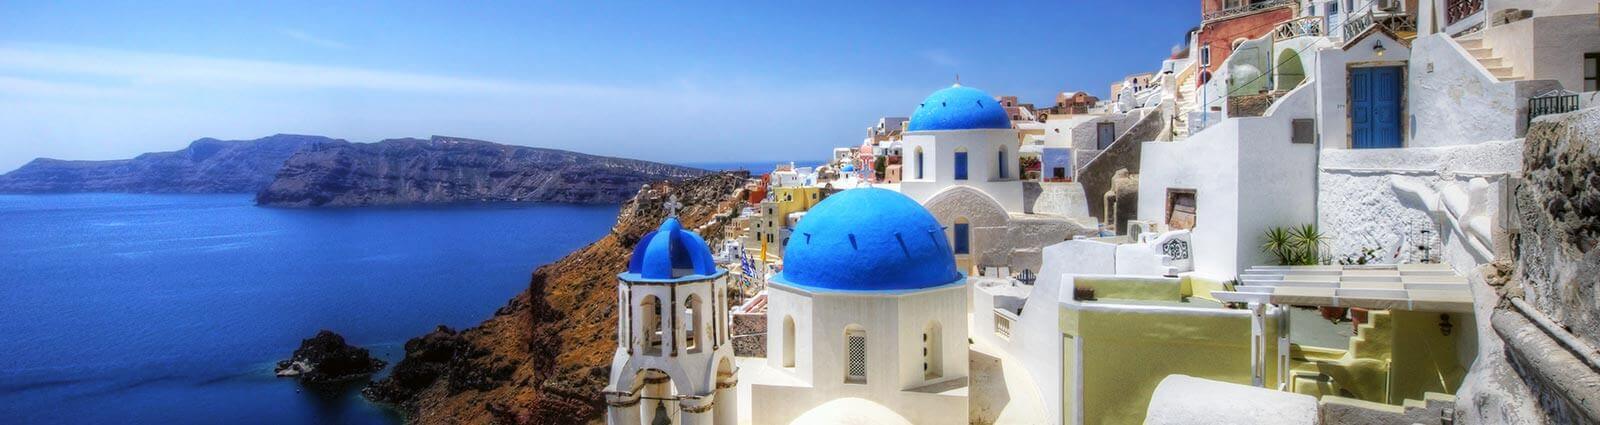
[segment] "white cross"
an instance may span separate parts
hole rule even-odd
[[[670,196],[668,200],[663,204],[663,207],[667,208],[669,217],[676,218],[677,216],[677,210],[683,206],[678,200],[675,194]]]

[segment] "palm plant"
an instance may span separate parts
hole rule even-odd
[[[1280,265],[1291,265],[1294,261],[1294,250],[1292,245],[1293,241],[1289,231],[1280,227],[1274,227],[1267,230],[1264,236],[1265,241],[1262,247],[1264,251],[1277,257]]]
[[[1321,252],[1321,247],[1327,239],[1326,235],[1319,231],[1315,224],[1304,224],[1290,231],[1293,242],[1299,255],[1296,265],[1315,265],[1320,262]]]
[[[1320,263],[1321,257],[1321,248],[1328,238],[1313,223],[1289,228],[1276,227],[1268,229],[1265,233],[1262,249],[1277,258],[1280,265],[1315,265]]]

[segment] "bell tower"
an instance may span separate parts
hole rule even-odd
[[[674,197],[666,203],[670,215],[657,230],[644,236],[636,245],[626,271],[618,275],[618,301],[617,348],[613,358],[609,383],[605,391],[608,425],[665,424],[733,424],[737,423],[736,378],[729,326],[729,302],[726,271],[717,267],[707,243],[698,235],[682,228],[675,211],[680,205]]]

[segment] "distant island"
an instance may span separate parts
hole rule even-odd
[[[320,136],[278,134],[258,139],[226,141],[210,138],[197,139],[179,151],[146,153],[130,159],[94,161],[38,158],[13,171],[0,176],[0,193],[61,193],[84,192],[151,193],[254,193],[266,187],[287,159],[307,146],[343,141]]]
[[[360,144],[321,136],[280,134],[257,139],[226,141],[203,137],[179,151],[148,153],[124,160],[87,161],[40,158],[0,177],[0,193],[70,193],[93,192],[140,193],[255,193],[257,205],[282,207],[355,206],[498,202],[621,203],[634,195],[644,183],[672,181],[708,174],[705,170],[638,160],[598,156],[560,150],[507,145],[484,141],[440,136],[424,139],[407,138]]]
[[[272,182],[255,197],[259,205],[296,207],[319,206],[351,206],[493,202],[620,203],[632,197],[644,184],[666,180],[671,181],[708,174],[705,170],[645,161],[601,156],[551,149],[506,145],[477,140],[437,136],[430,139],[392,139],[369,144],[350,143],[341,141],[316,145],[289,157]]]

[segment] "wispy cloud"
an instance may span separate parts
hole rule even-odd
[[[100,79],[108,86],[206,85],[236,90],[260,88],[353,89],[417,92],[588,95],[612,88],[580,84],[540,84],[483,78],[470,78],[348,67],[154,53],[54,45],[0,45],[0,74],[41,74],[74,79],[89,77]]]
[[[339,41],[316,36],[302,30],[291,28],[283,28],[278,31],[284,35],[292,39],[312,45],[325,48],[334,49],[344,49],[349,47],[347,44]]]
[[[246,138],[279,132],[322,134],[364,142],[390,137],[444,134],[656,160],[705,159],[736,151],[742,157],[807,159],[825,155],[828,147],[859,144],[858,129],[879,115],[904,114],[923,93],[920,88],[866,86],[846,81],[790,81],[735,74],[687,74],[629,81],[545,81],[401,71],[377,68],[216,57],[46,44],[0,43],[0,109],[20,112],[0,115],[0,128],[15,129],[14,140],[46,140],[50,143],[0,143],[0,172],[34,157],[81,158],[116,158],[172,148],[175,142],[206,136]],[[762,148],[751,152],[745,147],[753,137],[763,140]]]
[[[945,50],[939,49],[932,49],[921,52],[921,56],[927,61],[935,65],[946,67],[955,67],[961,64],[957,58]]]

